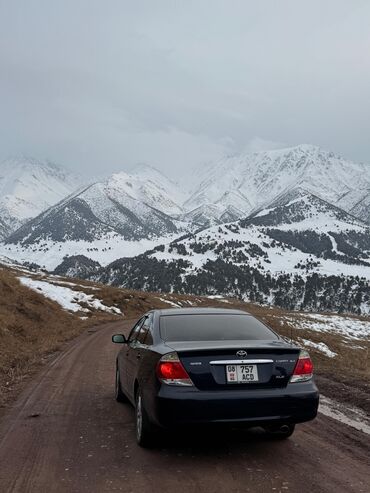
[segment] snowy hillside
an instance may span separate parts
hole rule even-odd
[[[176,227],[169,216],[133,198],[115,187],[115,183],[111,181],[107,183],[97,183],[72,196],[44,212],[21,228],[7,239],[7,243],[19,243],[25,246],[49,240],[56,242],[75,241],[84,241],[93,242],[100,239],[109,233],[116,233],[127,239],[134,240],[147,237],[152,234],[163,235],[169,232],[176,232]]]
[[[303,188],[331,203],[340,207],[366,221],[370,218],[367,207],[370,188],[370,166],[349,161],[323,150],[316,146],[308,145],[301,145],[296,147],[276,150],[251,153],[223,158],[211,167],[208,163],[206,170],[206,176],[183,206],[189,211],[206,204],[212,204],[221,203],[225,206],[232,205],[246,214],[261,206],[266,206],[278,196],[283,193],[298,187]]]
[[[41,240],[32,244],[9,243],[5,244],[0,244],[0,255],[23,262],[35,263],[40,266],[48,270],[53,271],[62,261],[64,257],[68,256],[83,255],[97,262],[101,265],[106,265],[121,257],[133,257],[155,247],[158,243],[169,243],[174,240],[180,235],[177,232],[172,234],[164,235],[160,237],[144,238],[136,240],[127,240],[119,234],[114,232],[101,235],[101,238],[92,241],[86,240],[69,240],[65,241]]]
[[[135,168],[131,174],[121,172],[113,175],[103,182],[99,182],[89,186],[68,197],[27,223],[7,238],[6,243],[0,247],[2,253],[10,257],[33,262],[53,270],[62,260],[65,255],[86,255],[104,264],[126,255],[136,255],[158,244],[159,238],[163,241],[171,241],[182,232],[191,230],[191,226],[171,216],[179,215],[182,209],[174,200],[181,198],[181,193],[175,185],[153,168],[141,165]]]
[[[115,175],[118,186],[127,193],[147,204],[171,216],[179,214],[183,211],[182,206],[188,194],[175,183],[167,178],[164,174],[152,166],[141,163],[132,168],[129,174],[121,173]]]
[[[234,221],[243,216],[243,212],[239,209],[237,209],[231,205],[225,207],[217,203],[215,204],[202,205],[191,211],[182,214],[178,216],[182,221],[187,222],[200,227],[208,227],[217,224]]]
[[[181,212],[181,207],[171,199],[182,195],[177,191],[176,186],[153,168],[140,166],[132,175],[122,172],[111,175],[107,180],[93,184],[68,197],[46,211],[8,238],[7,243],[19,243],[24,246],[50,240],[55,242],[76,241],[82,240],[92,242],[100,239],[109,233],[116,233],[128,240],[135,241],[142,238],[164,235],[178,231],[175,223],[168,214],[175,215]]]
[[[370,228],[344,211],[301,189],[282,195],[273,207],[263,210],[245,219],[222,225],[217,225],[166,244],[160,245],[143,255],[129,259],[118,260],[97,272],[91,272],[91,278],[116,285],[136,288],[140,285],[146,289],[181,292],[196,294],[217,294],[239,296],[244,299],[272,303],[291,308],[332,309],[368,313],[370,308]]]
[[[59,167],[49,162],[43,162],[28,158],[13,158],[0,163],[0,240],[12,232],[27,220],[38,215],[42,211],[55,204],[75,190],[81,182],[81,178],[75,174]]]
[[[308,271],[335,275],[343,274],[364,276],[370,280],[370,228],[348,214],[302,189],[282,195],[277,201],[275,206],[257,213],[243,220],[209,228],[168,245],[162,250],[152,254],[157,260],[185,258],[195,268],[201,267],[210,260],[220,259],[238,264],[244,264],[274,274],[283,273],[304,273]]]

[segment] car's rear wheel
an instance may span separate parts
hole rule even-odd
[[[295,428],[295,424],[286,424],[280,425],[282,424],[278,425],[273,425],[267,426],[266,425],[265,430],[269,438],[275,439],[277,440],[281,440],[289,438],[294,432]]]
[[[115,398],[117,402],[128,402],[128,400],[124,393],[123,392],[121,386],[120,377],[119,373],[118,366],[116,366],[115,386]]]
[[[153,445],[156,431],[156,427],[150,422],[146,411],[143,402],[142,394],[140,388],[139,388],[136,394],[135,418],[136,426],[136,437],[138,445],[142,447],[149,447]]]

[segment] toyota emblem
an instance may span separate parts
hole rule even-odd
[[[236,352],[236,355],[241,358],[242,358],[246,356],[247,356],[247,351],[243,350],[240,350]]]

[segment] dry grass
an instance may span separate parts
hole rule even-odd
[[[42,296],[22,286],[11,271],[5,269],[0,271],[0,404],[6,402],[9,392],[28,374],[30,369],[42,363],[42,358],[52,351],[56,351],[65,340],[75,337],[83,328],[83,322],[64,311],[55,303],[46,299]]]
[[[279,313],[268,313],[262,316],[268,323],[273,328],[280,334],[290,338],[300,344],[300,339],[307,339],[315,343],[324,342],[332,351],[338,354],[335,358],[330,358],[321,352],[313,348],[307,347],[314,359],[316,370],[321,374],[329,376],[334,374],[351,375],[362,381],[370,382],[370,370],[369,357],[370,341],[365,339],[359,340],[350,340],[338,333],[326,332],[319,332],[307,329],[297,328],[301,319],[307,319],[310,314],[305,314],[290,312],[281,312]]]
[[[350,340],[337,333],[325,332],[318,332],[313,330],[298,328],[300,320],[309,318],[309,313],[290,312],[253,305],[249,305],[249,311],[263,320],[279,334],[291,339],[299,345],[303,345],[301,339],[306,339],[316,343],[324,342],[330,350],[338,354],[334,358],[330,358],[315,348],[307,347],[314,364],[316,379],[321,392],[328,397],[362,408],[366,413],[370,413],[370,339]],[[355,319],[370,320],[364,317],[351,317]]]

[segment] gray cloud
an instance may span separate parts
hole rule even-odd
[[[370,162],[370,91],[370,30],[370,3],[366,0],[346,1],[334,0],[303,2],[294,1],[200,0],[117,1],[69,0],[54,2],[38,0],[0,1],[0,157],[21,153],[50,158],[76,169],[99,174],[130,167],[137,161],[147,161],[175,176],[202,161],[215,158],[222,153],[312,142],[356,160]]]

